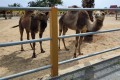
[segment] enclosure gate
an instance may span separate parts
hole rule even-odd
[[[112,51],[118,49],[120,49],[120,45],[119,47],[117,47],[110,49],[104,50],[100,52],[98,52],[91,54],[87,55],[72,59],[64,61],[58,63],[58,38],[60,39],[65,38],[71,37],[82,36],[90,35],[94,34],[103,33],[117,31],[119,31],[120,29],[105,30],[103,31],[91,32],[79,34],[75,34],[71,35],[60,36],[58,37],[58,27],[57,16],[58,10],[64,10],[62,11],[71,10],[75,11],[80,10],[109,10],[109,9],[102,9],[88,8],[83,8],[85,9],[81,8],[59,8],[51,7],[53,8],[45,7],[30,7],[24,8],[8,7],[0,7],[0,10],[44,10],[49,11],[50,9],[50,38],[44,38],[32,40],[20,41],[14,42],[0,43],[0,47],[12,46],[21,44],[34,43],[32,42],[46,41],[50,40],[50,55],[51,65],[49,65],[38,68],[26,71],[16,74],[15,74],[8,76],[7,76],[0,78],[0,80],[6,80],[22,76],[28,74],[36,72],[50,68],[51,68],[51,76],[53,77],[58,76],[58,64],[60,65],[63,64],[78,60],[89,57],[93,56],[107,52]],[[115,9],[117,8],[110,8],[110,9],[111,10],[115,10],[119,11],[120,10],[119,8]]]

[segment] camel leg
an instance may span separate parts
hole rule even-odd
[[[7,14],[6,13],[4,14],[5,20],[7,20]]]
[[[78,51],[79,55],[83,55],[83,53],[81,53],[81,45],[83,41],[83,36],[80,36],[79,40]]]
[[[74,58],[76,58],[76,52],[77,50],[79,37],[76,37],[75,49],[74,54]],[[76,30],[76,34],[81,33],[77,30]]]
[[[27,36],[27,40],[30,40],[29,35],[29,31],[26,30]],[[33,49],[32,44],[30,42],[30,45],[33,51]]]
[[[23,41],[23,36],[24,28],[19,28],[20,32],[20,40]],[[21,51],[24,51],[23,44],[21,44]]]
[[[37,44],[33,43],[33,53],[32,58],[36,58],[35,47],[35,45]],[[32,39],[35,39],[35,33],[33,32],[31,32],[31,35]]]
[[[41,53],[45,53],[45,52],[42,47],[42,41],[38,42],[40,43]],[[40,38],[42,38],[43,32],[40,32],[39,35]]]
[[[59,36],[61,36],[62,30],[63,29],[59,29]],[[58,42],[59,49],[60,51],[60,38],[59,40],[59,44]]]
[[[66,28],[65,26],[63,29],[63,35],[65,35],[68,30],[67,26]],[[66,47],[65,43],[64,38],[62,39],[64,46],[65,50],[67,51],[70,50]]]
[[[83,55],[83,53],[81,53],[81,45],[83,41],[83,38],[85,37],[81,36],[80,37],[79,42],[78,51],[79,55]],[[85,27],[84,27],[81,32],[82,33],[83,33],[87,32],[87,28]]]

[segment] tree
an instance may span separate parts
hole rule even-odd
[[[94,8],[94,4],[95,6],[94,1],[95,0],[82,0],[82,4],[83,8]]]
[[[7,10],[6,12],[10,19],[14,14],[18,14],[20,11],[19,12],[14,10]],[[8,7],[22,7],[20,3],[14,3],[12,4],[8,4]]]
[[[32,1],[28,2],[28,6],[31,7],[50,7],[58,5],[61,5],[63,2],[60,0],[35,0],[37,1]]]
[[[82,7],[85,8],[94,8],[94,4],[95,6],[94,1],[95,0],[82,0]],[[88,11],[88,13],[90,17],[91,21],[93,21],[93,19],[92,12],[94,11]]]
[[[8,3],[8,7],[20,7],[22,6],[18,3],[14,3],[10,5]]]
[[[85,8],[94,8],[94,4],[95,6],[94,1],[95,0],[82,0],[82,7]],[[89,35],[85,37],[85,41],[88,41],[86,42],[90,41],[90,43],[93,39],[93,35]],[[94,11],[87,11],[90,17],[91,21],[93,21],[93,14],[92,16],[93,12]],[[89,32],[89,31],[88,30],[88,32]]]

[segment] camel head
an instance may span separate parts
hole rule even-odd
[[[103,21],[105,17],[105,13],[102,11],[96,11],[94,14],[95,19],[101,21]]]
[[[48,19],[47,15],[43,12],[42,12],[39,14],[40,20],[47,21]]]
[[[95,11],[94,14],[94,23],[93,21],[91,25],[90,21],[88,24],[91,26],[88,26],[92,28],[89,28],[89,31],[97,31],[101,29],[103,25],[103,22],[105,17],[105,13],[102,11]]]
[[[38,20],[47,22],[48,18],[49,12],[47,12],[35,11],[34,14]]]

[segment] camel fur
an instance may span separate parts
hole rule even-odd
[[[64,14],[63,14],[59,20],[59,36],[60,36],[62,35],[60,34],[65,35],[68,30],[68,29],[75,30],[76,32],[76,34],[81,33],[83,33],[87,31],[87,30],[90,31],[96,31],[100,29],[101,29],[101,28],[103,25],[103,23],[105,15],[103,11],[96,11],[95,16],[94,15],[95,20],[93,22],[91,21],[87,11],[68,11]],[[78,49],[79,56],[80,55],[84,54],[82,53],[81,52],[81,45],[83,40],[83,36],[79,36],[81,37],[76,37],[76,42],[75,44],[74,57],[78,56],[76,55],[77,47]],[[65,49],[68,50],[65,44],[65,43],[64,39],[62,39],[64,46]],[[79,8],[75,5],[70,8]],[[59,50],[60,48],[60,38],[59,40]]]

